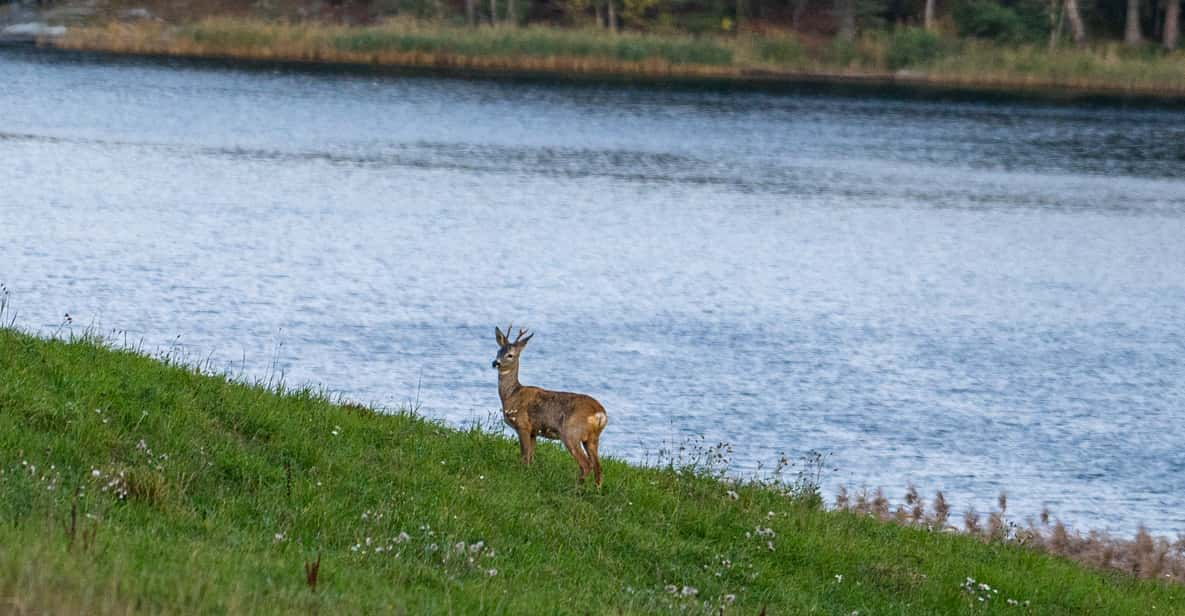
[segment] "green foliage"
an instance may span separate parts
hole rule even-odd
[[[829,64],[841,67],[847,67],[852,65],[860,55],[855,41],[848,41],[837,37],[827,46],[824,60]]]
[[[201,24],[195,24],[182,27],[181,34],[200,44],[226,48],[241,48],[266,47],[273,44],[276,39],[271,32],[261,29],[249,27],[229,27],[211,28]]]
[[[785,65],[792,65],[801,62],[805,55],[802,45],[797,38],[785,36],[773,38],[756,38],[753,42],[757,57],[764,62]]]
[[[818,509],[817,474],[808,472],[788,487],[721,481],[712,470],[717,454],[640,469],[607,458],[604,488],[575,485],[576,466],[559,446],[541,444],[534,466],[520,466],[517,445],[499,432],[500,421],[459,430],[406,413],[382,414],[334,404],[318,392],[243,384],[101,345],[92,340],[48,341],[0,327],[0,604],[31,613],[185,613],[189,614],[356,613],[561,614],[734,613],[1015,614],[1005,598],[1031,601],[1033,614],[1146,614],[1150,604],[1169,614],[1185,609],[1185,587],[1102,574],[1012,545],[985,544],[974,538],[883,524],[864,516]],[[636,445],[610,421],[602,443],[607,454]],[[1000,592],[987,604],[961,588],[970,576]],[[320,561],[316,592],[308,587],[305,564]]]
[[[960,36],[992,39],[1009,43],[1039,42],[1048,36],[1049,27],[1048,17],[1044,5],[1035,0],[1020,0],[1012,5],[1006,5],[994,0],[961,0],[954,5],[953,17]]]
[[[649,18],[653,9],[659,5],[659,0],[622,0],[622,7],[621,16],[625,24],[634,27],[643,27],[651,21]]]
[[[674,20],[679,28],[693,35],[703,35],[718,34],[724,31],[722,24],[722,16],[715,12],[694,12],[690,13],[682,13],[677,15]]]
[[[887,59],[888,67],[892,70],[896,70],[911,66],[924,65],[939,57],[943,50],[943,41],[938,35],[920,28],[902,28],[895,31],[891,37],[887,51]]]
[[[356,29],[339,33],[333,39],[333,47],[338,51],[372,53],[392,51],[401,52],[445,53],[466,56],[493,55],[497,56],[568,57],[596,57],[631,62],[659,59],[674,64],[728,65],[732,62],[732,50],[708,40],[648,37],[633,35],[609,37],[579,32],[569,33],[539,29],[480,31],[462,29],[444,32]]]

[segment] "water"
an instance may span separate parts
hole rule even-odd
[[[523,382],[595,394],[610,411],[602,452],[638,462],[667,442],[696,435],[733,444],[738,473],[813,449],[832,453],[826,489],[882,486],[899,498],[910,480],[928,495],[942,488],[957,508],[989,509],[1002,489],[1017,520],[1046,506],[1074,526],[1130,534],[1140,522],[1161,535],[1185,531],[1185,118],[1182,111],[834,97],[816,93],[763,93],[321,74],[120,61],[10,50],[0,52],[0,279],[12,289],[21,326],[50,334],[71,314],[75,331],[90,323],[153,349],[174,350],[251,379],[281,371],[289,383],[317,383],[354,400],[393,406],[418,399],[424,413],[462,425],[497,410],[493,325],[514,321],[538,332],[523,360]]]

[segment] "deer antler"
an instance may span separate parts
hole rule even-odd
[[[515,341],[516,344],[523,339],[523,337],[527,334],[527,330],[524,328],[520,328]]]

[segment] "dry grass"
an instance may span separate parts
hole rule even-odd
[[[591,31],[562,31],[544,28],[466,30],[397,19],[372,28],[329,25],[297,25],[210,19],[177,28],[159,23],[117,23],[72,29],[57,45],[67,49],[108,51],[117,53],[358,64],[441,69],[557,73],[722,77],[734,75],[730,51],[720,46],[705,46],[687,37],[655,38],[629,34],[610,39]]]
[[[1040,521],[1027,520],[1024,525],[1018,525],[1007,517],[1007,495],[999,495],[996,509],[984,517],[971,509],[964,513],[961,527],[950,525],[950,508],[941,491],[937,492],[928,510],[912,484],[906,492],[903,503],[893,506],[879,487],[873,495],[863,491],[853,496],[841,489],[836,501],[836,509],[874,518],[883,522],[924,529],[967,534],[985,541],[1021,545],[1046,553],[1067,558],[1097,569],[1115,570],[1141,578],[1164,580],[1185,584],[1185,535],[1174,540],[1151,536],[1142,525],[1133,539],[1113,537],[1095,530],[1084,534],[1070,529],[1059,520],[1053,520],[1048,511],[1043,512]]]
[[[698,78],[755,81],[781,81],[806,79],[1007,90],[1064,90],[1090,93],[1159,96],[1185,96],[1185,54],[1134,53],[1112,44],[1088,50],[1064,49],[1049,50],[1039,46],[999,46],[991,43],[948,39],[927,40],[908,31],[893,35],[871,33],[852,44],[808,42],[791,33],[772,31],[735,36],[693,37],[687,35],[626,33],[613,36],[598,30],[570,30],[547,27],[470,29],[407,19],[390,20],[377,25],[355,27],[314,23],[287,23],[235,18],[209,18],[179,26],[152,21],[75,27],[55,45],[69,49],[122,53],[301,62],[358,64],[450,70],[535,73],[563,75],[615,75],[660,78]],[[925,53],[920,55],[910,41],[923,41]]]

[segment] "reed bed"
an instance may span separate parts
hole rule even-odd
[[[388,20],[377,25],[352,27],[311,22],[293,23],[209,17],[189,24],[169,25],[160,22],[112,23],[78,27],[53,44],[69,49],[122,53],[302,62],[362,64],[394,67],[509,72],[778,81],[808,78],[1012,90],[1045,89],[1170,97],[1185,95],[1185,52],[1130,51],[1112,43],[1085,50],[1027,45],[1005,47],[982,41],[950,39],[906,29],[894,34],[872,32],[849,44],[806,41],[791,33],[774,31],[727,36],[638,33],[610,34],[596,29],[561,29],[548,26],[463,28],[440,23],[402,19]]]
[[[608,37],[594,31],[568,31],[542,27],[462,29],[404,20],[389,21],[377,26],[357,27],[311,24],[286,24],[216,19],[180,26],[168,26],[157,23],[123,24],[117,23],[75,29],[57,44],[67,49],[98,50],[120,53],[383,65],[401,67],[568,73],[725,76],[732,73],[734,51],[728,46],[686,37],[651,37],[638,34]]]
[[[1043,511],[1038,519],[1028,519],[1019,524],[1008,516],[1008,497],[1003,493],[998,496],[996,510],[982,514],[971,509],[952,516],[952,507],[939,490],[928,506],[915,487],[910,485],[899,503],[893,503],[880,488],[871,493],[865,490],[852,495],[842,489],[836,498],[835,509],[875,519],[881,522],[941,532],[959,533],[990,543],[1011,544],[1076,561],[1096,569],[1113,570],[1140,578],[1167,581],[1185,584],[1185,533],[1173,539],[1153,536],[1141,525],[1134,538],[1117,537],[1096,531],[1081,532],[1068,527],[1047,510]]]

